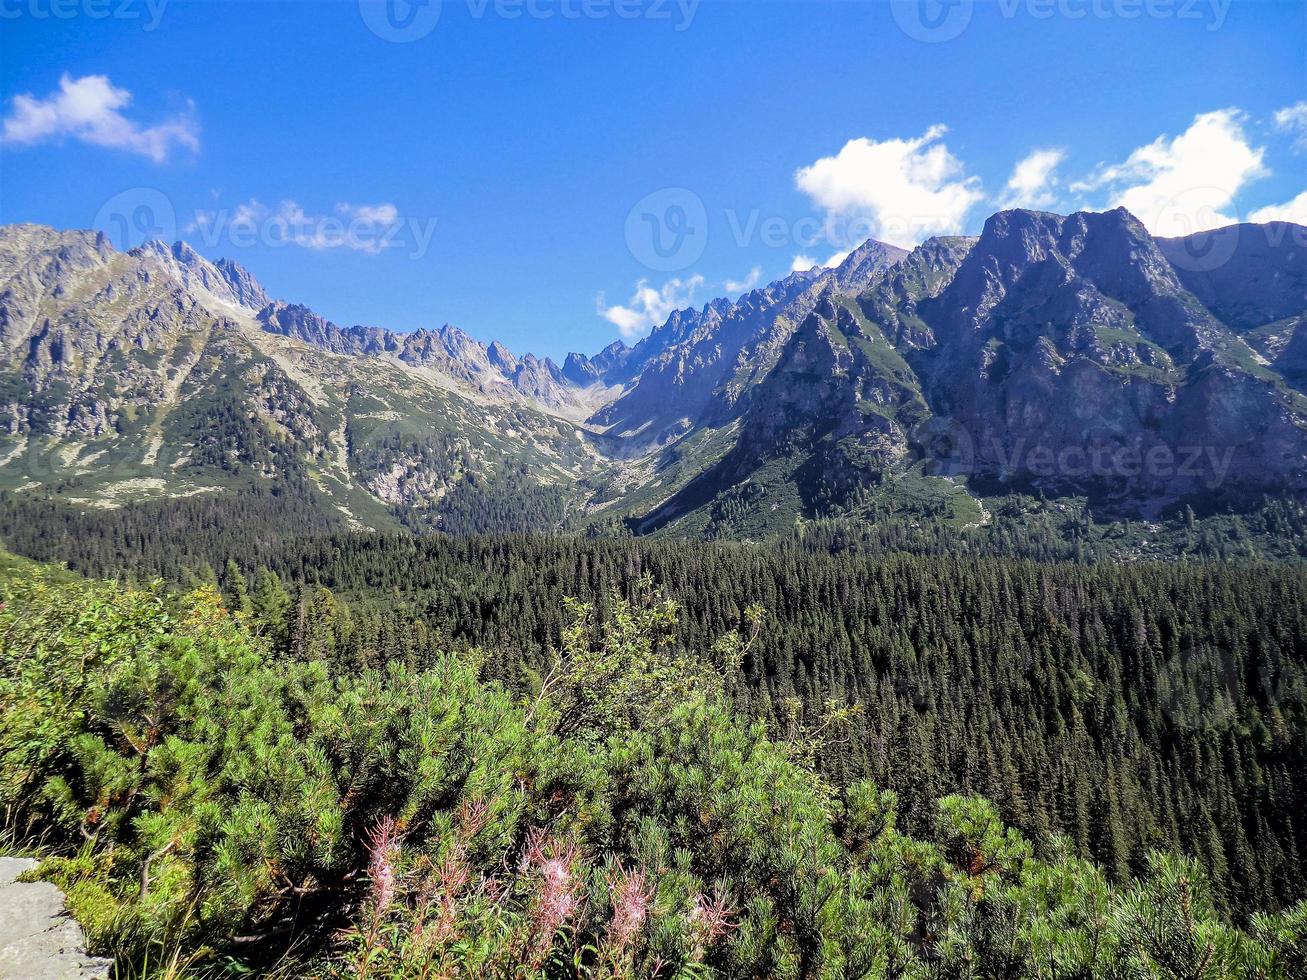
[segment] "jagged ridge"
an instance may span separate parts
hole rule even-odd
[[[978,238],[933,238],[910,252],[872,241],[834,268],[799,272],[739,297],[676,312],[632,349],[618,341],[596,355],[569,354],[563,364],[478,341],[452,325],[403,333],[370,326],[340,327],[305,306],[272,299],[249,272],[229,259],[211,263],[182,242],[117,253],[101,235],[23,225],[0,228],[0,347],[4,351],[0,484],[31,487],[78,479],[98,487],[87,502],[115,504],[141,493],[241,492],[250,480],[297,480],[351,521],[373,524],[395,518],[438,526],[449,494],[523,493],[524,479],[554,495],[549,526],[573,526],[609,513],[634,517],[636,529],[751,534],[805,515],[862,511],[870,500],[936,485],[953,499],[1036,488],[1048,494],[1094,494],[1105,506],[1148,513],[1196,494],[1302,493],[1307,484],[1307,297],[1303,227],[1243,225],[1183,240],[1154,240],[1133,216],[1120,211],[1069,215],[1010,210],[990,217]],[[1192,465],[1070,466],[1062,456],[1089,451],[1146,459],[1198,450]]]

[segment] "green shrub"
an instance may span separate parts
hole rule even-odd
[[[737,718],[722,696],[750,641],[731,635],[698,662],[663,643],[677,612],[650,587],[642,605],[615,600],[609,618],[577,603],[562,648],[526,698],[482,679],[480,655],[430,654],[422,671],[398,664],[338,673],[322,657],[278,658],[207,588],[174,598],[159,590],[80,582],[20,567],[0,583],[0,807],[11,834],[43,834],[55,851],[40,872],[63,888],[96,947],[116,954],[125,969],[146,962],[274,965],[290,951],[295,974],[361,977],[1064,977],[1301,977],[1307,906],[1257,919],[1248,934],[1218,920],[1195,863],[1157,854],[1143,878],[1120,891],[1058,839],[1036,849],[980,798],[952,795],[939,801],[932,840],[917,840],[897,830],[896,797],[865,782],[836,793],[816,769],[823,741],[849,709],[832,704],[826,718],[776,733]]]

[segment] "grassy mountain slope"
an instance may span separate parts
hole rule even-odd
[[[554,363],[481,344],[451,326],[401,335],[375,327],[337,327],[306,308],[275,301],[235,262],[210,263],[182,244],[117,253],[98,234],[13,225],[0,231],[0,489],[49,494],[84,507],[217,493],[300,497],[339,526],[490,531],[629,527],[639,533],[758,536],[824,516],[869,518],[886,510],[979,525],[1012,494],[1088,499],[1101,514],[1152,519],[1190,504],[1243,508],[1266,493],[1295,496],[1307,491],[1307,345],[1303,229],[1293,225],[1239,226],[1213,241],[1155,241],[1129,213],[1058,215],[1012,210],[991,217],[979,238],[934,238],[909,253],[870,241],[836,269],[801,272],[740,297],[676,313],[638,345]]]

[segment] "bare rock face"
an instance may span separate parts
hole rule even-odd
[[[1307,314],[1284,321],[1284,328],[1279,333],[1279,337],[1282,341],[1274,355],[1274,367],[1289,383],[1300,391],[1307,393]]]
[[[494,341],[487,350],[487,355],[491,364],[507,376],[511,376],[516,370],[518,366],[518,360],[505,346],[498,341]]]
[[[233,312],[254,313],[266,306],[270,301],[262,287],[243,267],[231,260],[223,259],[216,263],[209,262],[183,241],[169,246],[154,240],[128,254],[160,266],[187,291],[221,308],[228,308]]]
[[[0,429],[33,437],[94,438],[113,431],[138,410],[169,398],[170,387],[195,350],[204,345],[218,318],[201,301],[217,301],[202,284],[217,272],[188,273],[170,252],[116,253],[97,232],[56,233],[28,226],[0,229],[0,340],[8,357],[0,367],[15,398],[0,421]],[[183,276],[203,297],[190,293]]]
[[[251,310],[260,310],[272,301],[261,285],[244,267],[232,260],[224,258],[218,260],[215,265],[230,289],[233,298],[237,304]]]
[[[864,487],[906,460],[912,425],[928,413],[910,370],[879,329],[859,314],[849,298],[825,294],[786,341],[775,366],[750,394],[739,421],[739,434],[730,452],[646,518],[645,529],[652,530],[708,502],[714,493],[747,484],[759,472],[777,462],[787,469],[804,508],[814,511],[845,505]]]
[[[904,348],[921,348],[933,346],[934,337],[929,327],[921,318],[916,307],[920,302],[934,298],[950,283],[959,266],[975,243],[975,238],[959,237],[932,237],[910,253],[884,275],[874,279],[857,299],[866,316],[878,324],[895,345]]]
[[[597,354],[591,361],[603,381],[620,380],[628,374],[628,365],[632,350],[624,341],[619,340],[610,344]]]
[[[569,380],[550,358],[540,359],[527,353],[510,376],[515,389],[528,396],[550,405],[561,405],[566,403]]]
[[[583,388],[601,382],[601,372],[591,359],[582,354],[575,352],[570,352],[565,359],[562,369],[563,375],[569,382]]]
[[[1225,229],[1180,240],[1155,240],[1129,212],[1058,214],[1017,210],[992,215],[978,238],[934,237],[909,252],[869,240],[835,268],[797,272],[741,295],[674,312],[634,348],[618,341],[593,356],[573,352],[562,363],[482,342],[453,325],[402,333],[373,326],[339,326],[306,306],[272,300],[248,271],[228,260],[210,262],[183,243],[118,252],[96,232],[61,232],[35,225],[0,226],[0,488],[48,485],[73,478],[104,487],[97,504],[114,505],[113,486],[153,486],[159,493],[242,492],[279,480],[331,496],[330,513],[425,511],[499,473],[525,474],[563,488],[573,514],[623,508],[649,529],[771,480],[799,514],[838,513],[900,473],[943,472],[973,493],[1091,494],[1126,513],[1151,511],[1192,496],[1250,501],[1264,493],[1307,493],[1307,228],[1281,223]],[[933,458],[940,432],[947,432],[948,460]]]
[[[909,254],[908,250],[872,239],[864,243],[852,251],[837,267],[830,271],[828,281],[835,293],[855,295],[863,291],[887,269],[903,261]]]
[[[0,234],[0,346],[7,351],[18,352],[31,336],[41,330],[48,312],[75,292],[74,283],[104,280],[115,253],[105,236],[92,232],[62,232],[36,225],[6,226]]]
[[[591,421],[617,433],[638,434],[642,440],[656,443],[677,437],[698,423],[721,425],[742,410],[741,400],[776,365],[786,341],[825,293],[857,293],[908,254],[904,250],[872,240],[852,252],[838,268],[802,271],[745,294],[738,301],[714,300],[699,310],[678,310],[631,351],[627,363],[635,368],[637,378],[621,397],[598,412]]]
[[[497,347],[494,364],[486,347],[453,326],[407,334],[364,326],[342,328],[305,306],[276,301],[236,262],[210,262],[185,245],[150,245],[122,254],[95,232],[63,232],[29,225],[0,227],[0,486],[10,489],[79,483],[74,502],[111,507],[148,496],[285,491],[322,496],[324,516],[357,524],[355,509],[383,515],[387,508],[431,503],[463,477],[533,464],[543,482],[566,481],[571,488],[597,465],[597,457],[570,423],[553,414],[555,404],[575,417],[585,414],[576,389],[548,359],[516,358]],[[471,465],[447,447],[464,440]]]
[[[447,324],[435,330],[421,329],[406,334],[367,326],[340,327],[302,305],[275,302],[258,311],[257,318],[264,331],[290,337],[332,353],[356,357],[390,357],[411,366],[434,373],[487,397],[519,397],[550,408],[567,408],[579,405],[577,388],[585,386],[573,381],[548,358],[540,359],[528,353],[520,360],[498,341],[486,346],[455,326]]]
[[[37,866],[38,862],[30,859],[0,858],[0,977],[16,980],[65,980],[69,978],[108,978],[112,961],[87,956],[81,928],[65,912],[63,894],[53,885],[45,882],[20,883],[15,880],[25,872]]]
[[[1271,228],[1277,248],[1266,249],[1264,233],[1244,231],[1227,269],[1197,278],[1173,263],[1132,214],[1122,211],[1064,216],[1024,210],[991,216],[979,238],[934,238],[870,276],[856,298],[829,287],[788,308],[807,315],[782,338],[772,367],[743,388],[736,440],[728,453],[648,515],[646,528],[659,527],[751,483],[759,474],[784,472],[810,513],[838,506],[916,460],[989,493],[1036,489],[1052,495],[1088,493],[1125,513],[1149,512],[1190,495],[1252,500],[1263,492],[1307,493],[1307,400],[1292,389],[1307,380],[1307,308],[1293,235]],[[1254,310],[1237,268],[1243,261],[1270,287]],[[1183,250],[1206,254],[1207,243],[1189,243]],[[725,331],[725,319],[708,327],[710,337]],[[639,386],[657,377],[646,369]]]
[[[1017,210],[993,216],[945,289],[916,308],[933,335],[933,342],[911,358],[933,412],[954,421],[970,435],[976,470],[1001,480],[1031,480],[1053,491],[1070,491],[1097,483],[1119,494],[1167,498],[1224,487],[1250,490],[1307,487],[1307,404],[1287,390],[1241,337],[1185,288],[1177,271],[1136,219],[1120,210],[1101,214],[1052,215]]]
[[[262,307],[256,317],[265,331],[294,339],[337,354],[362,355],[396,348],[387,344],[382,331],[357,326],[346,331],[303,305],[275,302]]]
[[[1173,266],[1182,285],[1225,324],[1242,333],[1301,314],[1307,302],[1307,228],[1287,222],[1272,222],[1260,225],[1248,224],[1234,225],[1177,239],[1157,239],[1157,245]]]

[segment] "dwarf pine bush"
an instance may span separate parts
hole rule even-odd
[[[751,640],[733,634],[696,659],[668,644],[677,610],[649,587],[643,603],[614,602],[611,617],[577,603],[556,658],[525,697],[484,679],[479,654],[430,654],[422,670],[398,664],[346,669],[314,656],[279,658],[209,589],[177,597],[18,567],[0,585],[0,813],[8,836],[47,848],[42,874],[62,885],[96,943],[126,965],[182,951],[198,968],[237,963],[301,975],[363,978],[772,977],[1302,978],[1307,905],[1236,929],[1216,916],[1195,862],[1159,853],[1139,880],[1120,888],[1058,839],[1034,847],[979,797],[941,798],[929,840],[899,832],[895,796],[865,781],[838,792],[818,772],[822,733],[851,707],[831,704],[828,719],[773,732],[736,715],[724,696]],[[756,632],[762,614],[750,609],[745,626]]]

